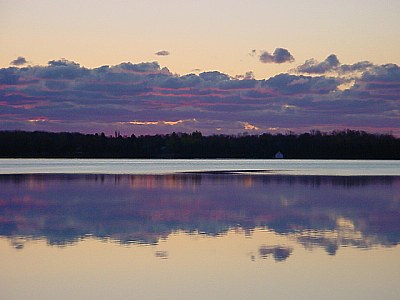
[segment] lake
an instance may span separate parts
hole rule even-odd
[[[148,299],[400,299],[400,167],[398,161],[191,160],[5,160],[0,160],[0,273],[0,299],[104,299],[125,298]]]
[[[0,159],[0,174],[62,173],[75,174],[168,174],[180,172],[196,172],[229,171],[233,172],[244,171],[249,171],[263,173],[293,175],[341,175],[345,176],[360,175],[368,175],[372,176],[383,175],[393,175],[400,176],[400,160],[306,160],[252,159],[142,159]]]

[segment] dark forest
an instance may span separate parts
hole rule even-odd
[[[176,133],[161,135],[121,136],[117,131],[114,136],[105,136],[105,134],[59,133],[48,132],[0,131],[0,157],[7,158],[261,158],[265,159],[274,158],[277,152],[281,152],[288,159],[400,159],[400,139],[388,134],[373,134],[362,131],[346,130],[327,133],[316,131],[300,134],[289,133],[285,134],[237,135],[218,135],[204,136],[198,131],[191,133]]]

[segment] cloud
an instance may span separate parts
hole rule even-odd
[[[379,65],[381,66],[374,65],[361,74],[361,76],[355,80],[352,87],[345,91],[345,95],[353,97],[358,97],[362,99],[385,101],[386,100],[391,101],[395,101],[395,103],[400,103],[400,67],[394,64]],[[388,114],[392,115],[398,108],[392,107],[394,109],[387,113]]]
[[[118,67],[122,69],[123,70],[137,72],[158,72],[160,71],[160,67],[158,63],[159,62],[146,62],[135,64],[133,64],[129,62],[125,63],[122,63],[116,66],[118,69]]]
[[[66,67],[69,66],[78,67],[79,69],[80,65],[78,63],[71,61],[67,60],[63,58],[63,59],[58,60],[54,60],[48,61],[48,65],[53,67],[62,66]]]
[[[170,52],[166,50],[163,50],[156,52],[155,55],[162,56],[166,56],[170,55]]]
[[[233,77],[219,71],[212,71],[195,74],[177,75],[155,62],[144,62],[138,63],[126,62],[112,66],[85,68],[78,63],[64,59],[51,61],[45,66],[33,66],[0,68],[0,128],[34,130],[33,124],[40,125],[43,130],[98,132],[112,132],[118,130],[125,134],[144,134],[169,133],[173,125],[177,130],[188,131],[200,130],[205,134],[221,133],[236,134],[245,130],[261,132],[270,128],[277,128],[277,132],[288,130],[297,132],[312,129],[326,130],[348,128],[391,131],[400,135],[398,116],[400,109],[400,67],[394,64],[376,65],[369,62],[362,62],[346,65],[338,65],[332,56],[328,61],[330,66],[337,65],[329,75],[312,75],[282,73],[267,79],[254,79],[251,73],[241,77]],[[343,89],[350,73],[352,84]]]
[[[257,50],[256,49],[252,49],[250,53],[248,55],[253,57],[256,56],[257,52]]]
[[[265,81],[266,86],[275,90],[283,94],[326,94],[330,92],[335,91],[340,84],[341,84],[341,80],[336,78],[330,77],[325,77],[321,76],[317,77],[306,76],[300,75],[279,74]]]
[[[89,70],[80,66],[78,63],[64,59],[59,60],[52,60],[48,62],[48,66],[42,67],[34,67],[28,68],[26,72],[31,73],[30,75],[34,77],[42,79],[61,80],[69,80],[79,78],[89,74]]]
[[[275,63],[279,64],[289,62],[293,62],[294,58],[287,49],[281,48],[276,48],[273,54],[268,53],[270,52],[264,51],[260,54],[259,58],[262,63]]]
[[[375,66],[371,68],[366,72],[362,75],[362,80],[367,81],[383,82],[387,82],[391,83],[395,82],[399,83],[400,81],[400,67],[395,64],[386,64],[379,66]]]
[[[48,122],[49,120],[49,119],[45,117],[36,117],[38,118],[30,119],[27,121],[33,123]]]
[[[189,120],[185,120],[167,121],[136,121],[120,122],[117,123],[121,124],[140,125],[147,125],[145,126],[152,125],[166,125],[173,126],[189,122],[192,123],[198,121],[195,119],[187,119]]]
[[[253,79],[255,78],[254,75],[253,71],[249,71],[245,73],[244,78],[245,79]]]
[[[163,122],[161,121],[130,121],[128,122],[120,122],[123,124],[142,125],[157,125]]]
[[[219,85],[220,88],[223,89],[247,89],[254,88],[257,83],[257,81],[253,79],[246,79],[244,78],[240,80],[232,80],[222,81]]]
[[[344,73],[363,72],[368,70],[373,67],[374,67],[374,64],[368,61],[363,61],[350,65],[340,65],[339,72]]]
[[[18,57],[14,60],[10,62],[11,65],[16,66],[21,66],[27,64],[28,62],[25,58],[25,57],[20,56]]]
[[[207,81],[218,82],[222,81],[226,81],[230,79],[230,77],[226,74],[222,73],[218,71],[210,71],[206,72],[203,72],[199,74],[199,76],[202,80]]]
[[[305,63],[292,70],[293,72],[307,74],[318,74],[335,73],[339,76],[349,77],[350,76],[355,77],[359,77],[359,75],[372,69],[376,67],[374,64],[368,61],[362,61],[352,64],[341,64],[339,60],[335,54],[331,54],[322,62],[318,62],[317,60],[313,59],[306,60]]]
[[[246,130],[252,130],[256,131],[260,130],[260,128],[254,125],[249,123],[250,122],[239,122],[244,128]]]
[[[161,87],[176,89],[181,88],[195,87],[201,84],[202,80],[200,77],[194,74],[187,74],[187,75],[172,77],[170,76],[165,78],[160,84]]]
[[[307,61],[302,65],[298,66],[296,70],[300,73],[315,74],[322,74],[335,70],[340,64],[339,60],[335,54],[330,54],[323,62],[319,62],[314,59],[305,60]]]
[[[17,69],[13,67],[9,68],[0,69],[0,85],[13,85],[17,84],[20,76],[19,77],[19,73]]]

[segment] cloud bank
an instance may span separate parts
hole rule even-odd
[[[376,65],[369,62],[360,62],[350,65],[341,64],[335,55],[330,55],[324,62],[309,61],[298,67],[295,73],[283,73],[267,79],[256,80],[250,72],[237,78],[215,70],[193,74],[178,75],[171,73],[168,68],[162,67],[156,62],[143,62],[139,63],[125,62],[117,65],[86,68],[75,62],[64,59],[50,61],[44,66],[11,67],[0,69],[0,129],[5,130],[31,130],[101,132],[109,134],[117,130],[124,134],[155,134],[160,133],[201,131],[205,134],[235,134],[247,131],[255,133],[270,132],[304,132],[313,129],[332,130],[348,128],[400,135],[400,67],[394,64]],[[278,58],[281,54],[275,51],[273,55]]]

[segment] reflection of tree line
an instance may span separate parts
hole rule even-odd
[[[345,178],[337,177],[259,176],[241,175],[237,176],[221,175],[178,174],[165,176],[87,175],[56,175],[0,176],[0,235],[10,237],[22,236],[35,238],[44,237],[52,244],[68,244],[90,235],[100,239],[109,239],[124,243],[153,243],[175,231],[181,231],[211,235],[225,234],[230,229],[239,227],[251,232],[256,228],[268,227],[278,233],[291,236],[307,247],[322,246],[331,254],[335,254],[337,249],[343,245],[368,248],[374,245],[396,245],[400,240],[400,203],[393,198],[387,198],[382,192],[395,189],[399,181],[399,177],[365,177]],[[370,185],[377,189],[376,198],[367,198]],[[304,197],[300,197],[307,192],[311,193]]]
[[[235,136],[223,135],[203,136],[200,132],[186,133],[174,133],[165,135],[145,136],[122,136],[118,134],[108,137],[102,134],[58,133],[40,132],[0,131],[0,157],[85,157],[102,158],[106,157],[123,158],[273,158],[278,151],[282,151],[286,158],[343,159],[400,159],[400,139],[389,135],[370,134],[360,131],[347,130],[338,132],[324,133],[317,131],[296,135],[292,133],[273,135],[265,133],[260,135],[243,135]]]
[[[288,185],[293,185],[300,184],[312,187],[330,186],[347,187],[360,187],[374,184],[383,185],[391,185],[395,182],[400,182],[399,176],[331,176],[309,175],[294,176],[286,175],[274,175],[266,173],[265,175],[256,175],[242,171],[218,171],[218,173],[208,172],[200,172],[180,173],[164,175],[133,175],[117,174],[113,175],[99,174],[82,175],[74,174],[26,174],[0,175],[0,182],[11,182],[15,184],[19,183],[23,184],[29,181],[33,185],[37,185],[46,184],[50,181],[80,181],[84,180],[88,182],[105,183],[109,184],[113,182],[116,186],[129,184],[131,188],[143,188],[147,189],[158,188],[176,188],[201,186],[204,179],[211,178],[214,183],[233,183],[249,187],[256,183],[267,185],[273,183]],[[262,171],[257,172],[262,173]]]

